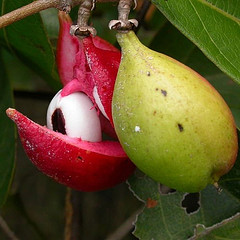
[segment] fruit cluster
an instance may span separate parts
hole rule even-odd
[[[8,109],[7,114],[17,125],[21,140],[27,154],[33,163],[44,173],[63,184],[82,191],[96,191],[111,187],[127,179],[133,172],[136,166],[145,173],[157,181],[177,190],[187,192],[198,192],[208,184],[216,183],[220,177],[231,169],[236,159],[238,146],[236,128],[232,114],[227,105],[217,91],[202,77],[188,67],[165,55],[153,51],[142,45],[132,31],[120,31],[117,35],[117,39],[121,47],[121,52],[101,38],[89,36],[84,38],[69,35],[70,27],[72,23],[67,14],[59,13],[60,29],[57,53],[57,61],[60,78],[63,84],[63,89],[59,91],[50,103],[47,114],[47,127],[40,126],[13,109]],[[102,131],[112,137],[114,141],[102,141]]]

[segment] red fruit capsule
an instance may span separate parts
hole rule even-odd
[[[85,191],[96,191],[106,189],[114,186],[126,180],[136,167],[133,164],[128,158],[122,149],[121,145],[117,142],[112,141],[92,142],[82,141],[76,138],[72,138],[57,132],[48,129],[35,123],[14,109],[8,109],[7,112],[8,117],[16,123],[22,144],[29,158],[37,167],[41,171],[58,182],[78,190]]]
[[[106,189],[114,186],[126,180],[133,172],[135,168],[134,164],[128,159],[119,142],[115,141],[101,141],[101,137],[99,133],[95,134],[92,128],[96,124],[99,131],[104,131],[110,135],[115,137],[115,132],[112,123],[111,104],[114,85],[120,61],[120,51],[105,41],[98,37],[88,37],[82,40],[69,34],[71,23],[71,19],[64,13],[60,13],[59,17],[60,23],[60,30],[57,54],[57,61],[60,78],[64,86],[62,90],[56,96],[54,102],[50,104],[48,115],[48,125],[51,129],[38,125],[14,109],[7,109],[7,115],[16,123],[22,144],[30,160],[44,173],[58,182],[78,190],[85,191],[96,191]],[[86,103],[75,102],[83,98],[90,106],[86,109],[81,109],[86,107]],[[65,104],[70,98],[74,100],[69,106]],[[84,128],[79,131],[80,136],[76,135],[78,126]],[[88,139],[89,133],[91,140]],[[70,124],[76,124],[74,127]],[[80,115],[77,111],[81,111]],[[73,98],[73,95],[78,97]]]
[[[69,16],[62,12],[59,12],[60,34],[58,42],[57,57],[57,62],[60,78],[65,88],[62,93],[63,96],[76,91],[83,91],[96,105],[104,116],[109,119],[113,126],[111,107],[113,91],[118,69],[120,63],[121,55],[120,51],[109,43],[99,37],[94,37],[90,36],[80,40],[76,37],[69,34],[70,29],[72,22]]]

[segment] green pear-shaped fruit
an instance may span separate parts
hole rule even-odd
[[[134,33],[131,31],[127,33],[117,33],[117,39],[122,49],[122,58],[118,73],[113,96],[113,118],[116,132],[123,147],[129,157],[139,169],[155,180],[169,187],[186,192],[197,192],[204,188],[207,184],[216,183],[222,175],[228,172],[235,162],[238,148],[236,127],[232,114],[224,100],[214,88],[205,79],[188,67],[169,57],[151,50],[141,44]]]

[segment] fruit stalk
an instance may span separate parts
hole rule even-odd
[[[7,26],[22,19],[26,17],[37,13],[43,10],[45,10],[49,8],[56,8],[62,10],[60,5],[59,4],[60,1],[58,0],[38,0],[31,3],[29,3],[29,4],[17,9],[5,14],[2,16],[0,16],[0,28],[6,27]],[[73,7],[80,4],[83,0],[72,0],[72,7]],[[117,2],[120,0],[98,0],[98,2]]]
[[[134,8],[135,8],[137,4],[137,1],[135,0],[120,0],[118,6],[118,20],[111,20],[109,24],[109,28],[111,29],[115,29],[118,31],[123,32],[127,32],[138,26],[138,21],[135,19],[128,19],[131,8],[134,2]]]

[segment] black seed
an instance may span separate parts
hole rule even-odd
[[[65,125],[65,121],[64,116],[62,112],[58,107],[54,112],[52,116],[52,117],[51,121],[52,119],[53,129],[54,131],[59,132],[63,134],[66,134]]]
[[[184,128],[183,128],[182,124],[178,123],[178,127],[180,132],[183,132]]]
[[[82,160],[82,157],[80,156],[76,157],[80,160]]]
[[[161,88],[161,93],[164,94],[162,95],[166,97],[167,95],[167,91],[162,89]]]
[[[200,194],[198,193],[189,193],[185,195],[184,198],[181,203],[182,207],[186,209],[187,214],[190,214],[196,212],[200,207],[199,200],[200,202]]]

